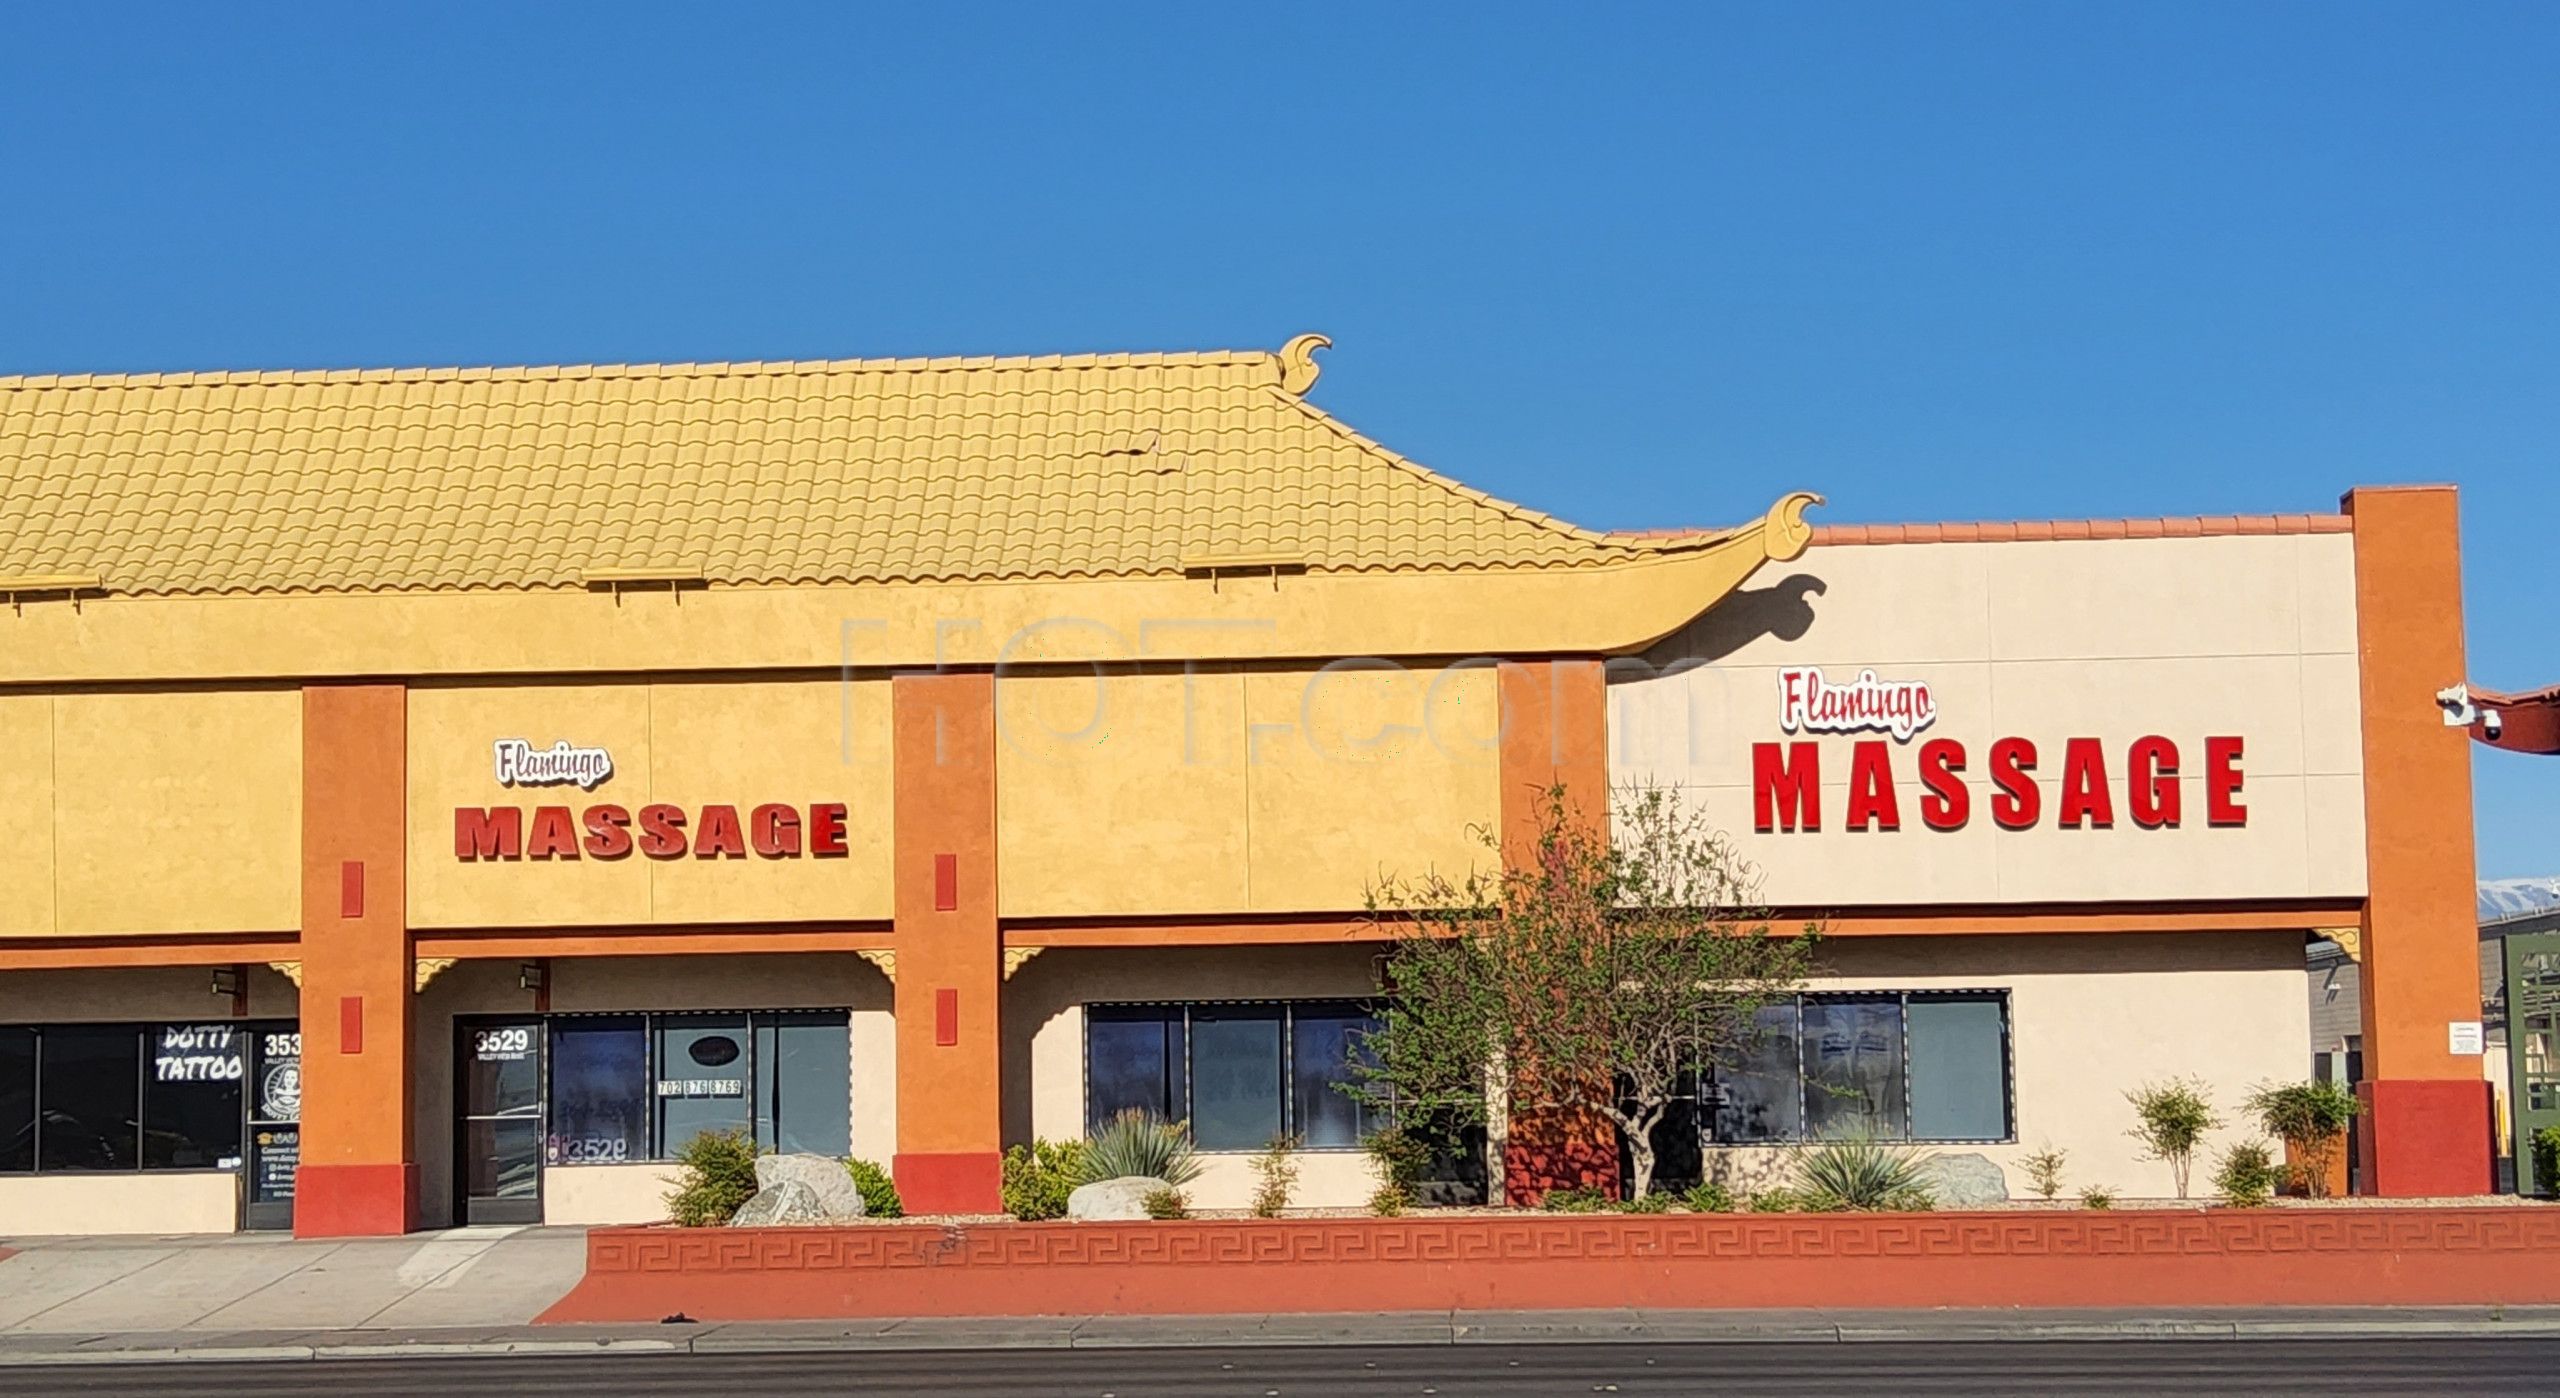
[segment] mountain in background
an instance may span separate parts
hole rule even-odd
[[[2477,885],[2477,916],[2481,922],[2560,909],[2560,876],[2518,879],[2484,880]]]

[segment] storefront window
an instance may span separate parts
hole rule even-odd
[[[845,1014],[762,1014],[755,1018],[756,1137],[781,1152],[843,1156],[850,1153],[849,1023]]]
[[[1354,1078],[1352,1064],[1361,1039],[1376,1028],[1376,1019],[1357,1006],[1331,1001],[1132,1006],[1098,1005],[1086,1007],[1086,1111],[1088,1130],[1099,1128],[1120,1112],[1135,1109],[1166,1120],[1189,1120],[1196,1143],[1205,1150],[1259,1150],[1278,1135],[1295,1135],[1309,1148],[1342,1149],[1357,1147],[1364,1123],[1356,1104],[1336,1088]]]
[[[1888,1139],[1979,1141],[2008,1139],[2011,1133],[2006,995],[1998,991],[1804,995],[1760,1011],[1761,1037],[1732,1062],[1710,1073],[1708,1127],[1713,1143],[1732,1144],[1867,1135]]]
[[[1792,1139],[1801,1133],[1802,1086],[1799,1073],[1799,1030],[1796,1004],[1792,1000],[1762,1007],[1756,1014],[1757,1035],[1732,1064],[1715,1072],[1714,1139],[1726,1142],[1754,1142]]]
[[[38,1131],[38,1168],[50,1171],[130,1170],[139,1166],[139,1093],[142,1068],[141,1036],[133,1027],[47,1027],[39,1043],[39,1077],[42,1119]]]
[[[143,1087],[142,1166],[147,1169],[233,1169],[239,1162],[242,1121],[246,1034],[234,1024],[164,1026],[145,1033],[151,1044],[151,1059]]]
[[[708,1132],[752,1129],[748,1095],[749,1024],[745,1014],[729,1015],[672,1015],[659,1017],[657,1081],[658,1139],[669,1156],[678,1152],[696,1136]]]
[[[35,1168],[36,1109],[36,1054],[34,1030],[0,1025],[0,1173],[29,1172]]]
[[[1898,1138],[1907,1134],[1903,1081],[1902,1005],[1895,999],[1829,999],[1809,997],[1802,1003],[1800,1036],[1805,1083],[1804,1126],[1806,1134],[1819,1138],[1852,1135]]]
[[[648,1158],[648,1041],[644,1020],[637,1015],[561,1020],[551,1027],[551,1110],[544,1158],[548,1164],[607,1163]]]
[[[1913,995],[1907,1003],[1911,1134],[1917,1138],[1949,1140],[1997,1140],[2009,1135],[2004,1012],[1999,996],[1989,994]]]

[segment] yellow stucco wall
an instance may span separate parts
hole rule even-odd
[[[410,919],[421,928],[865,921],[889,917],[887,683],[826,678],[772,681],[693,680],[608,684],[421,687],[409,695]],[[460,861],[453,849],[455,808],[562,805],[578,810],[608,801],[634,811],[651,802],[677,803],[696,815],[704,804],[735,804],[743,815],[756,804],[838,802],[848,805],[849,854],[839,858],[651,859],[635,854],[616,860]],[[610,750],[615,773],[591,793],[574,786],[500,787],[492,771],[492,744],[512,737],[545,749],[555,741]]]
[[[297,690],[9,695],[0,702],[0,875],[0,936],[83,936],[292,930],[300,923],[301,709]]]
[[[1385,874],[1458,873],[1490,857],[1468,828],[1489,826],[1498,816],[1498,699],[1490,668],[1281,670],[1199,667],[1189,672],[1007,676],[998,685],[998,776],[1002,914],[1009,917],[1356,911],[1368,886]]]

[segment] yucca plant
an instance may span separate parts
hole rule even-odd
[[[1934,1206],[1934,1195],[1925,1168],[1930,1156],[1862,1134],[1831,1139],[1809,1149],[1797,1160],[1795,1187],[1813,1209],[1885,1210],[1924,1210]]]
[[[1140,1109],[1130,1109],[1119,1113],[1087,1142],[1080,1163],[1080,1179],[1087,1184],[1120,1177],[1153,1178],[1177,1189],[1195,1180],[1202,1169],[1185,1123],[1163,1121]]]

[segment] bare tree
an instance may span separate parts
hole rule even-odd
[[[1554,1107],[1595,1112],[1617,1126],[1634,1164],[1631,1199],[1649,1192],[1657,1158],[1653,1137],[1686,1073],[1731,1063],[1757,1040],[1759,1009],[1800,987],[1820,931],[1817,923],[1780,935],[1756,903],[1757,875],[1730,843],[1666,789],[1646,785],[1617,793],[1614,831],[1571,805],[1560,787],[1546,793],[1534,847],[1498,873],[1388,881],[1370,891],[1370,917],[1396,937],[1386,965],[1391,989],[1353,1094],[1376,1111],[1469,1123],[1484,1119],[1487,1076],[1499,1065],[1513,1097]],[[1499,855],[1498,836],[1482,836]]]

